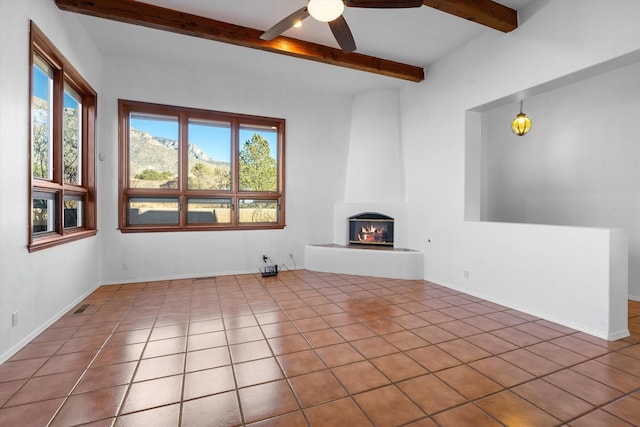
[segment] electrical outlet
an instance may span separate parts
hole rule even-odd
[[[128,270],[128,263],[124,262],[122,264],[122,270],[126,270],[124,271]]]
[[[464,275],[465,279],[469,279],[469,270],[464,270]]]
[[[262,255],[263,262],[266,263],[268,259],[268,256],[266,255]]]
[[[293,252],[290,252],[289,254],[289,258],[292,259],[294,258],[294,256]]]
[[[18,319],[19,321],[18,315],[18,311],[14,311],[12,314],[12,327],[16,327],[18,324]]]

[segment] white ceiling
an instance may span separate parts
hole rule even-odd
[[[184,61],[184,65],[210,68],[214,72],[220,72],[277,83],[297,84],[340,93],[357,93],[368,89],[416,84],[396,79],[237,46],[169,33],[101,19],[78,15],[98,49],[108,56],[121,56],[157,62],[164,57],[174,64]],[[410,9],[381,9],[345,8],[344,14],[355,39],[358,53],[427,68],[431,64],[484,31],[497,31],[437,10],[424,6]],[[265,30],[306,4],[303,0],[143,0],[147,3],[261,30]],[[289,30],[283,35],[333,47],[338,47],[326,23],[317,22],[311,16],[305,20],[302,28]],[[533,0],[496,0],[518,11]]]

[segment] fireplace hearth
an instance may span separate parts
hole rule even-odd
[[[394,219],[388,216],[377,213],[367,212],[349,217],[349,245],[356,245],[381,246],[394,247]]]

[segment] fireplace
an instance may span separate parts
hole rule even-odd
[[[349,245],[388,246],[393,247],[394,243],[394,219],[388,216],[377,213],[368,212],[349,217]]]

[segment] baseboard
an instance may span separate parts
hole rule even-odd
[[[19,351],[26,345],[34,339],[67,313],[78,304],[86,298],[98,288],[101,284],[96,284],[96,285],[52,316],[51,318],[31,333],[0,355],[0,363],[4,363],[6,361]]]
[[[640,296],[629,295],[628,299],[635,302],[640,302]]]

